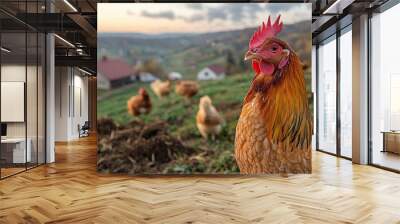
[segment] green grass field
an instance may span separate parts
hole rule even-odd
[[[160,99],[151,91],[149,84],[135,84],[114,90],[106,96],[102,93],[103,97],[98,103],[98,114],[99,118],[106,117],[111,118],[119,124],[125,124],[135,119],[140,119],[148,123],[161,120],[165,121],[169,124],[168,128],[171,134],[197,150],[198,152],[197,161],[203,161],[194,165],[187,160],[177,161],[171,168],[173,172],[188,173],[229,173],[238,171],[233,154],[234,146],[233,148],[236,123],[239,116],[242,101],[246,93],[253,75],[251,74],[240,74],[217,81],[206,81],[200,82],[200,92],[189,102],[179,96],[174,92],[167,97]],[[222,113],[226,122],[222,132],[214,141],[202,139],[197,129],[195,118],[198,108],[199,97],[209,95],[213,101],[214,106]],[[143,86],[149,93],[153,104],[153,108],[150,114],[140,116],[135,118],[127,113],[126,102],[132,96],[137,94],[137,89]]]
[[[242,101],[248,90],[253,74],[250,73],[231,76],[219,81],[206,81],[200,82],[200,92],[189,102],[184,99],[173,92],[167,97],[160,99],[151,91],[149,84],[138,83],[127,86],[108,92],[101,92],[102,99],[98,101],[98,114],[99,118],[106,117],[111,118],[119,124],[126,124],[135,119],[139,119],[147,123],[158,121],[166,121],[168,124],[168,130],[170,134],[179,139],[186,145],[192,147],[196,150],[195,163],[194,160],[187,157],[182,157],[172,163],[164,172],[167,173],[234,173],[239,171],[234,158],[234,141],[236,124],[240,113]],[[214,105],[223,116],[226,122],[222,132],[214,141],[203,139],[197,129],[196,124],[195,117],[198,110],[198,104],[200,97],[205,95],[211,96]],[[126,101],[132,96],[137,94],[137,90],[141,87],[146,88],[152,100],[153,108],[150,114],[139,116],[141,117],[133,117],[127,113]],[[310,73],[306,72],[306,81]]]

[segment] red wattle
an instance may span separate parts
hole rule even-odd
[[[259,62],[256,60],[252,60],[252,65],[253,69],[256,74],[259,74],[261,70],[260,67]]]
[[[273,64],[262,61],[260,64],[259,69],[260,67],[261,72],[265,75],[271,76],[273,75],[275,70],[275,66]]]

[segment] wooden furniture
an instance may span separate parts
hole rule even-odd
[[[380,133],[384,134],[383,135],[383,148],[382,152],[390,152],[398,154],[400,154],[400,131],[385,131]]]
[[[31,148],[32,142],[30,138],[24,139],[26,138],[2,138],[1,141],[2,156],[2,160],[5,160],[5,163],[12,164],[10,163],[17,164],[28,162],[31,162]],[[25,145],[27,141],[27,147],[25,152]]]

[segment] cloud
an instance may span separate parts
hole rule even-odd
[[[222,4],[217,7],[212,7],[208,8],[208,21],[212,21],[218,19],[226,19],[228,18],[235,22],[242,21],[245,19],[252,19],[259,12],[263,11],[264,9],[261,4],[243,3],[237,3],[235,4],[229,3],[225,4]]]
[[[244,14],[246,10],[246,6],[241,4],[228,4],[223,8],[229,13],[230,17],[233,21],[239,21],[243,19],[244,18]],[[222,11],[222,8],[221,9]]]
[[[273,4],[266,4],[265,6],[265,10],[269,10],[268,11],[275,14],[281,12],[286,11],[290,11],[288,10],[294,9],[294,8],[299,6],[298,4],[288,3],[277,3]]]
[[[243,26],[247,26],[256,20],[261,16],[266,20],[270,14],[273,18],[280,14],[285,14],[285,21],[295,21],[304,16],[303,14],[294,12],[299,11],[305,11],[303,6],[299,8],[299,4],[279,3],[234,3],[209,4],[195,3],[187,3],[183,6],[188,10],[191,9],[190,13],[180,14],[180,12],[173,9],[167,9],[163,11],[152,11],[143,9],[141,12],[141,16],[156,19],[181,20],[189,23],[193,23],[203,21],[207,21],[216,25],[216,21],[224,21],[238,27]],[[127,10],[127,15],[133,15],[134,11]],[[292,16],[294,14],[295,14],[301,17],[295,18]]]
[[[283,21],[285,23],[290,23],[307,20],[311,19],[311,4],[307,4],[301,3],[299,4],[283,3],[275,4],[268,4],[265,6],[265,10],[267,10],[272,20],[275,20],[278,15],[280,14],[284,16]]]
[[[250,4],[252,3],[248,4],[232,5],[231,13],[232,15],[231,16],[232,20],[237,21],[239,21],[243,19],[254,19],[254,18],[258,12],[263,11],[263,9],[261,6],[261,4]]]
[[[303,20],[300,18],[307,18],[310,6],[306,7],[306,6],[311,4],[277,3],[234,3],[236,4],[228,3],[224,4],[220,4],[217,6],[206,6],[208,11],[207,16],[208,22],[214,22],[214,20],[229,20],[236,26],[246,26],[255,20],[261,17],[263,20],[267,20],[268,16],[275,18],[279,14],[285,14],[285,21],[290,23],[294,21]]]
[[[178,18],[183,20],[187,22],[196,22],[201,21],[205,19],[205,16],[202,14],[194,14],[188,17],[180,16],[176,18]]]
[[[186,6],[187,8],[195,10],[202,10],[203,8],[203,4],[199,3],[187,3]]]
[[[208,8],[207,17],[208,15],[208,21],[211,22],[217,19],[221,19],[223,20],[227,18],[227,14],[225,10],[220,8],[221,7],[218,7],[214,8]]]
[[[165,19],[174,20],[176,17],[173,11],[169,10],[170,11],[163,11],[155,13],[149,12],[145,10],[144,9],[141,13],[142,16],[152,18],[160,18]]]
[[[193,14],[189,16],[177,15],[171,10],[165,11],[155,12],[151,12],[144,10],[141,13],[142,16],[152,18],[159,18],[172,20],[179,19],[183,20],[186,22],[196,22],[200,21],[205,20],[205,15],[200,13]]]

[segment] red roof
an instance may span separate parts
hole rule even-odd
[[[134,73],[133,69],[129,64],[124,61],[120,59],[115,59],[103,58],[97,62],[97,70],[107,78],[110,80],[116,80],[124,78],[130,76]]]
[[[220,65],[211,65],[207,67],[214,72],[214,73],[219,74],[225,73],[225,70],[224,66]]]

